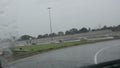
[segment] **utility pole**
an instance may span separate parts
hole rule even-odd
[[[49,14],[50,26],[50,30],[51,38],[51,42],[53,40],[52,33],[53,33],[52,30],[52,25],[51,14],[51,9],[52,8],[48,7]]]

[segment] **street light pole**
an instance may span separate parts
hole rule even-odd
[[[50,32],[52,35],[52,25],[51,14],[51,9],[52,8],[48,7],[49,14],[50,26]],[[52,42],[53,38],[51,35],[51,40]]]

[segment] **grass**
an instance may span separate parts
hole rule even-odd
[[[20,50],[18,51],[22,50],[20,51],[25,51],[27,52],[15,53],[14,51],[14,56],[21,56],[26,55],[31,53],[40,52],[48,50],[55,49],[59,48],[72,46],[75,45],[83,44],[89,42],[87,41],[76,41],[74,42],[68,42],[58,43],[44,44],[38,45],[24,46],[18,46],[12,51]]]
[[[25,46],[16,46],[13,50],[13,57],[16,58],[20,58],[28,56],[33,55],[37,53],[38,53],[51,50],[61,48],[73,46],[80,45],[84,44],[93,43],[104,41],[113,40],[111,39],[105,39],[101,40],[85,40],[70,42],[66,42],[58,43],[44,44],[37,45]],[[23,52],[14,52],[16,51],[25,51]]]

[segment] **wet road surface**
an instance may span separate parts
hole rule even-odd
[[[120,40],[114,40],[112,41],[101,42],[99,43],[89,44],[77,46],[65,48],[51,51],[43,53],[37,55],[22,59],[12,62],[7,64],[7,68],[79,68],[79,67],[93,64],[106,61],[117,59],[119,59],[120,55]]]

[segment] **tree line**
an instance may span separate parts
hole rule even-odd
[[[119,31],[120,31],[120,25],[114,26],[105,26],[107,25],[103,26],[102,28],[93,29],[84,27],[80,29],[74,28],[73,28],[69,30],[64,31],[66,32],[61,31],[57,33],[43,34],[44,35],[41,34],[36,37],[35,37],[28,35],[22,35],[19,40],[24,40],[37,39],[45,38],[59,36],[70,35],[77,34],[84,33],[92,31],[106,30]]]

